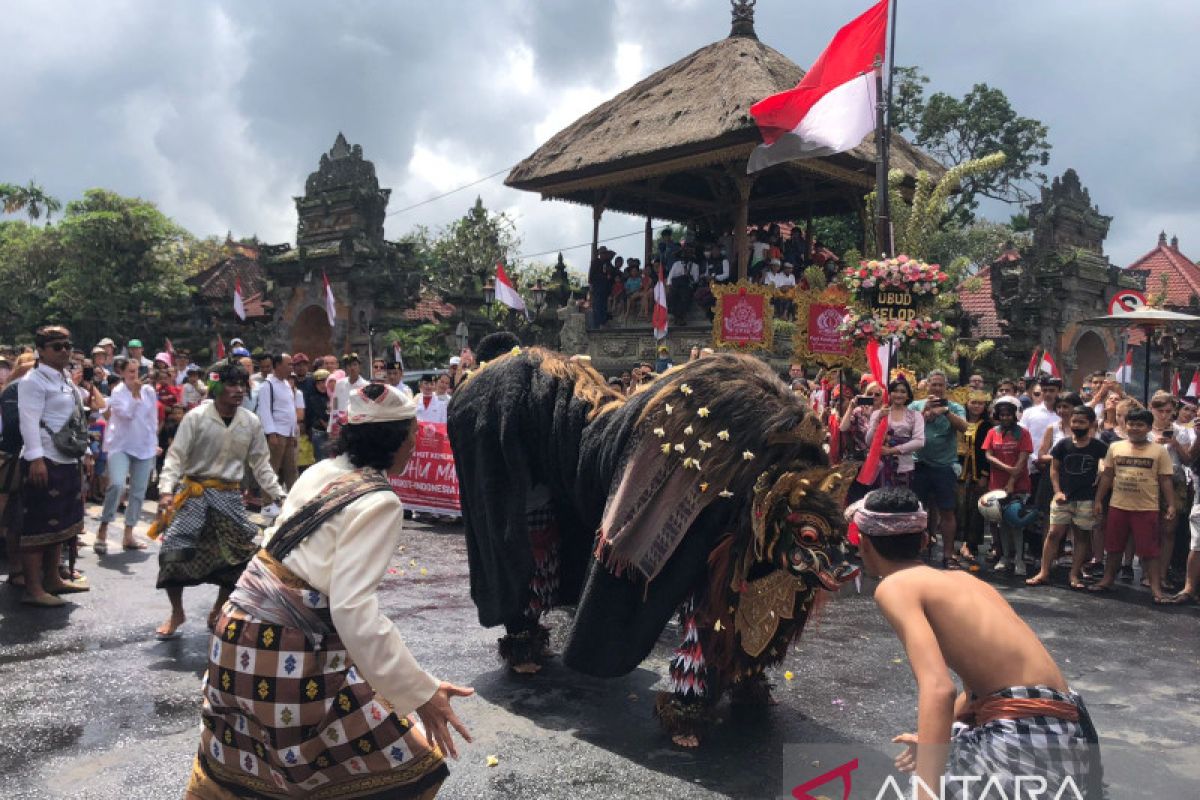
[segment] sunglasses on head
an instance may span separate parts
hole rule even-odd
[[[46,348],[51,349],[57,352],[61,352],[65,350],[71,350],[73,347],[73,342],[67,340],[65,341],[58,341],[46,344]]]

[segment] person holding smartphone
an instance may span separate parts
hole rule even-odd
[[[115,517],[127,477],[129,481],[129,495],[126,508],[122,548],[126,550],[146,550],[146,543],[134,538],[134,529],[138,522],[157,453],[158,399],[155,389],[139,377],[139,365],[131,359],[117,358],[113,368],[123,381],[113,389],[109,403],[109,418],[104,437],[109,482],[105,493],[99,528],[93,548],[98,555],[106,555],[108,527]]]

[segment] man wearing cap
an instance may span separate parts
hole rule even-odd
[[[209,394],[214,402],[202,404],[186,414],[166,455],[159,481],[159,516],[147,534],[152,538],[162,536],[157,587],[167,590],[172,613],[156,632],[158,639],[176,638],[185,619],[182,597],[184,587],[213,582],[219,587],[217,599],[209,616],[210,626],[254,551],[257,529],[247,518],[241,495],[241,482],[248,466],[262,490],[278,502],[285,493],[270,465],[270,452],[258,418],[241,406],[249,382],[245,369],[236,362],[218,361],[208,375]]]
[[[139,364],[139,377],[144,378],[148,376],[154,363],[144,355],[144,349],[143,344],[140,339],[130,339],[127,344],[127,350],[129,359]]]
[[[387,480],[403,471],[417,442],[414,403],[384,384],[373,383],[351,393],[336,457],[314,465],[296,482],[276,526],[266,532],[263,546],[242,575],[215,625],[203,691],[201,739],[186,798],[261,796],[265,785],[274,796],[306,797],[319,787],[323,797],[432,798],[449,773],[442,754],[458,757],[451,726],[469,743],[471,736],[450,707],[451,698],[470,696],[474,691],[442,681],[423,670],[407,648],[397,627],[379,608],[377,589],[402,538],[403,506]]]
[[[361,376],[361,362],[357,353],[350,353],[342,358],[342,367],[345,371],[345,376],[336,383],[334,395],[330,399],[330,419],[343,421],[348,409],[349,398],[352,392],[367,385],[368,381]]]
[[[111,364],[116,350],[114,340],[108,337],[104,337],[95,345],[98,347],[104,348],[107,354],[107,363]]]
[[[94,370],[94,382],[98,389],[104,394],[108,393],[106,382],[107,377],[110,373],[108,368],[110,364],[109,353],[106,348],[98,344],[92,348],[91,355],[91,359]]]

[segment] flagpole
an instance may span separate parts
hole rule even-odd
[[[889,38],[887,66],[888,78],[885,94],[881,62],[876,67],[876,92],[877,96],[876,111],[877,153],[876,198],[876,249],[887,256],[895,256],[888,186],[888,175],[890,168],[890,108],[894,78],[894,59],[896,28],[897,0],[891,0],[889,10]]]

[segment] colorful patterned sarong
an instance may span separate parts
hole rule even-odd
[[[83,521],[82,476],[80,463],[60,464],[44,458],[48,476],[46,485],[40,488],[33,486],[28,480],[29,462],[22,461],[23,486],[22,491],[22,520],[20,528],[20,545],[23,550],[30,550],[66,542],[72,539],[82,531]]]
[[[211,783],[238,798],[334,798],[342,799],[431,798],[449,773],[441,753],[429,745],[415,715],[402,718],[359,675],[331,623],[328,596],[312,588],[264,551],[259,554],[215,624],[203,694],[201,742],[196,765],[203,778],[193,778],[193,785]],[[262,619],[243,610],[237,604],[244,583],[257,582],[260,588],[247,593],[261,613],[278,618]],[[197,790],[196,797],[222,796]],[[293,606],[284,614],[279,603]],[[314,637],[314,625],[324,632]],[[283,617],[303,623],[290,625]]]
[[[1045,686],[1030,686],[1005,689],[971,703],[970,718],[955,723],[946,775],[981,777],[969,790],[959,781],[947,783],[947,796],[960,797],[965,790],[980,796],[985,784],[993,779],[1007,797],[1017,796],[1016,778],[1038,776],[1044,778],[1048,787],[1046,797],[1056,796],[1068,778],[1087,798],[1099,798],[1102,770],[1097,734],[1081,697],[1075,692],[1062,693]],[[1077,796],[1068,789],[1063,796]],[[1027,792],[1031,785],[1026,781],[1024,785]]]
[[[202,488],[197,492],[188,492],[183,502],[179,504],[162,539],[157,587],[190,586],[208,583],[232,587],[257,550],[255,539],[260,531],[248,520],[237,483],[228,488]],[[187,479],[185,486],[196,482]],[[176,497],[185,495],[183,489]]]

